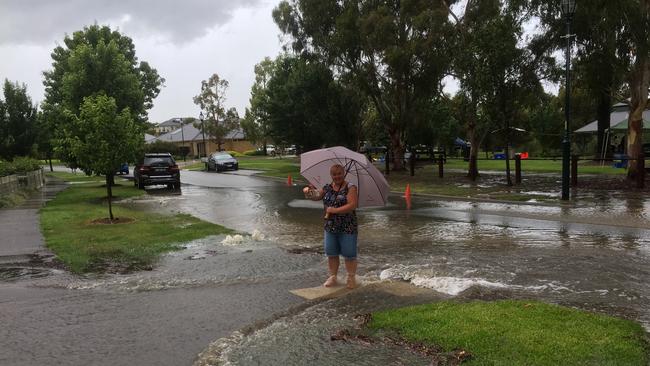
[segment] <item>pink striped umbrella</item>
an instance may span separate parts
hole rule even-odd
[[[346,173],[345,180],[350,183],[357,186],[358,196],[358,207],[384,206],[387,202],[389,187],[388,183],[381,172],[363,155],[341,146],[336,146],[307,152],[300,155],[301,161],[301,175],[308,180],[310,184],[320,189],[326,184],[331,182],[330,170],[333,165],[338,164],[342,165]]]

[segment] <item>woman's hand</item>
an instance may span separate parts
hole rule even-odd
[[[327,207],[326,209],[326,213],[329,214],[336,214],[338,213],[338,209],[334,207]]]

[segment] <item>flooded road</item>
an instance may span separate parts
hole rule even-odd
[[[320,203],[303,200],[299,187],[249,176],[183,171],[183,188],[174,192],[152,186],[142,198],[120,203],[161,212],[182,212],[247,233],[259,230],[266,238],[258,241],[247,236],[242,243],[223,244],[224,236],[209,237],[186,244],[186,249],[165,255],[153,270],[124,275],[74,276],[60,270],[10,266],[0,273],[0,364],[20,365],[59,364],[84,365],[140,364],[145,365],[189,365],[210,342],[305,301],[289,293],[291,289],[315,286],[322,282],[326,264],[318,251],[322,238],[322,208]],[[449,201],[414,196],[412,208],[407,211],[402,197],[392,195],[388,207],[360,210],[360,271],[367,282],[390,280],[417,285],[421,292],[408,298],[360,291],[357,296],[313,307],[295,317],[279,320],[248,336],[239,338],[240,347],[230,347],[231,359],[243,364],[301,364],[330,365],[337,354],[342,357],[359,347],[331,343],[326,336],[337,327],[348,323],[354,312],[466,295],[475,291],[542,300],[599,311],[640,321],[650,330],[650,268],[650,205],[647,198],[634,199],[623,195],[590,197],[570,207]],[[385,360],[399,360],[405,364],[429,364],[423,360],[390,349],[376,353],[367,350],[368,365]],[[305,326],[302,334],[288,333],[297,326]],[[309,248],[302,254],[293,254],[296,246]],[[325,349],[335,356],[318,358]],[[293,346],[296,352],[278,352]]]
[[[650,197],[635,197],[633,192],[631,197],[620,195],[586,198],[572,206],[458,202],[415,197],[411,209],[406,211],[404,199],[393,195],[387,207],[359,210],[361,272],[369,278],[403,280],[450,295],[455,295],[475,285],[499,289],[523,291],[537,298],[599,310],[637,320],[650,330],[650,234]],[[321,204],[302,199],[299,187],[280,184],[268,185],[267,181],[246,177],[238,177],[245,188],[205,188],[194,185],[184,185],[182,195],[158,205],[163,209],[192,213],[206,220],[220,223],[245,232],[259,230],[280,245],[320,247],[322,238]],[[185,175],[186,183],[200,183],[192,175]],[[208,179],[209,174],[195,173],[202,179]]]

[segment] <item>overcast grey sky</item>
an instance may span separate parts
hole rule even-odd
[[[39,103],[43,98],[42,71],[51,68],[51,52],[58,43],[62,43],[64,36],[95,22],[119,30],[133,39],[138,58],[149,62],[167,80],[149,115],[150,122],[159,122],[177,116],[198,116],[199,109],[191,100],[200,90],[200,82],[216,72],[231,83],[227,95],[227,105],[236,107],[242,117],[248,103],[250,88],[254,80],[253,66],[266,56],[274,57],[280,53],[279,30],[273,22],[271,13],[278,0],[107,0],[0,0],[0,80],[8,79],[26,84],[33,101]]]

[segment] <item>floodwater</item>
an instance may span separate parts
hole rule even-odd
[[[247,233],[259,231],[265,239],[244,236],[244,241],[224,244],[224,236],[209,237],[186,244],[185,249],[165,255],[153,270],[121,275],[74,276],[60,270],[6,265],[0,272],[0,320],[4,325],[0,332],[0,364],[33,365],[55,360],[64,364],[190,364],[209,343],[219,338],[204,353],[225,356],[220,361],[238,364],[332,364],[334,359],[352,361],[345,355],[365,355],[368,364],[429,364],[428,360],[392,348],[331,342],[327,336],[346,324],[359,312],[444,298],[464,297],[476,292],[508,297],[531,298],[612,314],[639,321],[650,330],[650,223],[650,201],[647,197],[622,194],[584,196],[573,206],[463,202],[414,197],[411,209],[407,209],[403,198],[394,194],[386,207],[359,210],[360,273],[367,283],[391,281],[418,286],[420,293],[406,297],[363,289],[344,299],[328,301],[260,326],[247,335],[231,332],[303,302],[288,292],[294,288],[317,286],[324,278],[325,260],[317,253],[322,244],[322,206],[317,202],[304,200],[299,187],[248,176],[183,171],[183,186],[178,192],[149,187],[147,196],[121,203],[169,213],[182,212]],[[297,246],[305,248],[304,254],[295,254]]]

